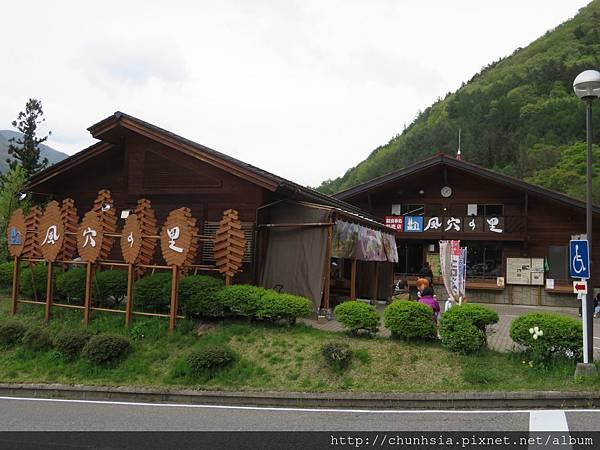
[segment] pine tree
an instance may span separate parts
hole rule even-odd
[[[49,160],[45,158],[40,162],[40,152],[39,145],[46,141],[49,137],[37,138],[36,133],[38,125],[44,122],[42,106],[41,101],[34,99],[30,99],[26,104],[25,112],[20,112],[16,120],[11,123],[15,127],[22,133],[21,137],[17,139],[13,138],[9,139],[10,144],[8,150],[8,154],[14,159],[6,159],[12,170],[19,165],[23,167],[28,178],[46,168]]]

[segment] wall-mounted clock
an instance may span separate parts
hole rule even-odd
[[[452,192],[452,188],[449,186],[445,186],[441,188],[441,193],[442,197],[447,198],[451,196],[453,191]]]

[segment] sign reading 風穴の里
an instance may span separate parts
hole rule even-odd
[[[136,214],[130,214],[127,218],[122,233],[120,242],[123,259],[130,264],[135,264],[141,249],[142,243],[142,234],[141,225]]]
[[[77,244],[78,252],[82,260],[86,262],[95,262],[100,255],[104,238],[102,225],[97,213],[93,211],[89,211],[85,215],[77,231]]]
[[[171,212],[163,226],[160,235],[161,248],[163,256],[167,264],[171,266],[183,266],[191,264],[195,257],[198,246],[196,237],[198,230],[195,225],[195,219],[192,218],[190,208],[181,208]]]
[[[448,216],[385,216],[387,226],[399,232],[424,233],[458,233],[462,232],[469,233],[492,233],[499,234],[504,232],[504,219],[501,217],[490,217],[474,216],[470,217]]]

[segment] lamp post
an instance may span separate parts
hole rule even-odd
[[[593,70],[586,70],[578,75],[573,82],[573,88],[575,93],[578,97],[586,102],[586,123],[587,145],[587,167],[586,178],[587,182],[586,205],[586,231],[588,244],[590,265],[592,260],[592,191],[592,102],[598,97],[600,97],[600,72]],[[584,323],[584,364],[588,364],[593,365],[593,280],[593,264],[590,268],[590,277],[588,281],[588,291],[584,307],[586,313]]]

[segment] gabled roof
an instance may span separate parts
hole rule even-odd
[[[582,208],[586,208],[586,203],[582,201],[553,190],[529,183],[514,177],[496,172],[473,163],[462,160],[442,153],[418,162],[409,166],[372,179],[366,182],[337,193],[332,196],[340,200],[346,200],[363,194],[367,194],[372,190],[384,186],[386,183],[398,181],[404,178],[418,173],[424,170],[438,166],[443,166],[452,167],[505,185],[517,190],[552,199],[561,203],[571,206]],[[600,214],[600,207],[593,206],[593,213]]]
[[[259,168],[207,147],[130,115],[118,111],[88,128],[93,137],[101,141],[52,166],[30,178],[27,188],[32,189],[36,186],[108,150],[120,145],[122,132],[128,130],[144,136],[197,159],[226,171],[266,189],[280,194],[288,198],[320,204],[329,206],[360,215],[380,223],[380,220],[358,208],[343,201],[320,193],[310,188],[305,187]]]

